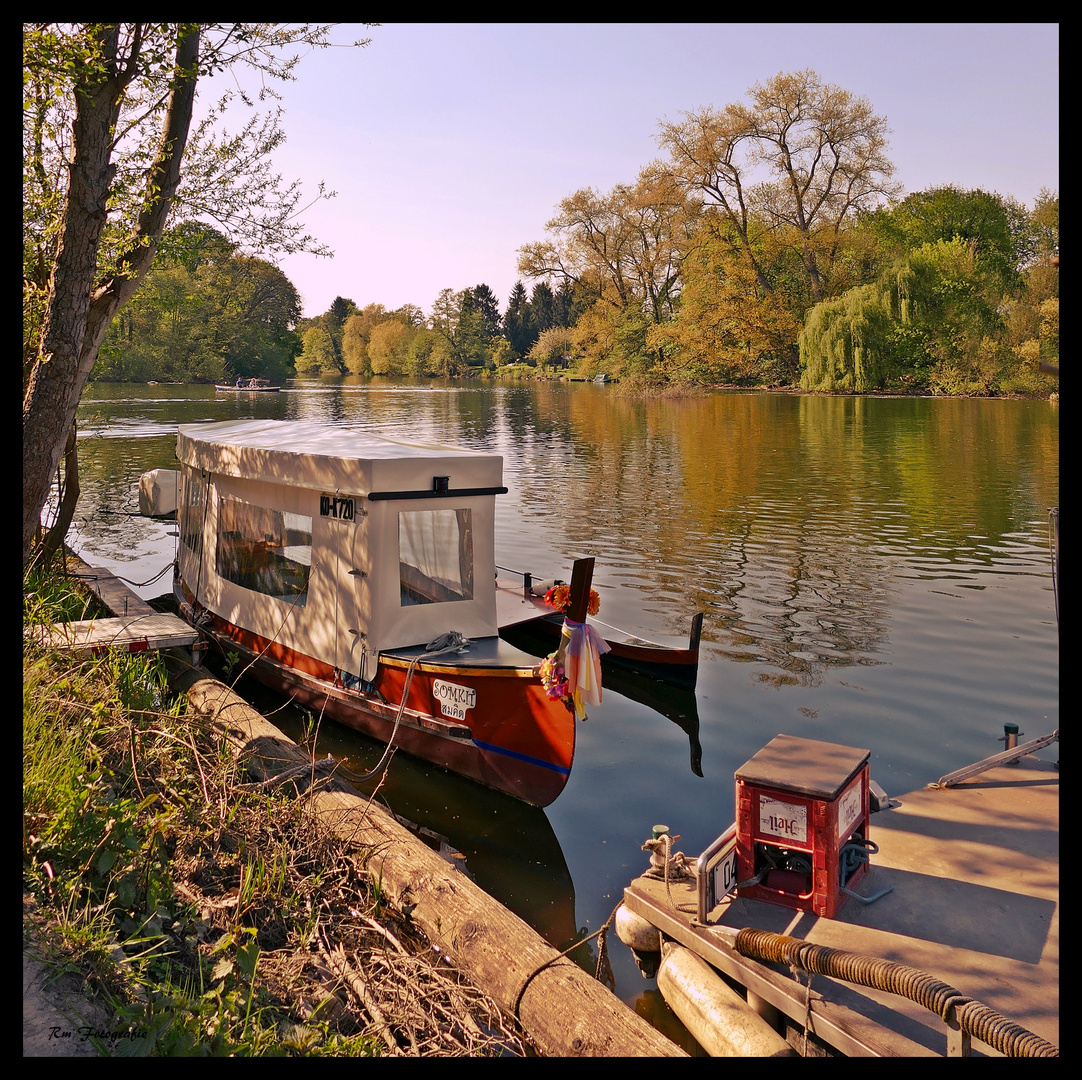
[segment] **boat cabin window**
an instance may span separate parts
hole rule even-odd
[[[242,587],[299,606],[306,602],[312,555],[312,517],[264,507],[229,497],[220,497],[218,505],[218,530],[216,550],[216,568],[219,576]]]
[[[181,472],[181,483],[180,504],[178,510],[178,529],[180,541],[190,552],[197,555],[201,549],[207,494],[207,487],[204,477],[197,471],[186,468]]]
[[[474,567],[472,513],[471,509],[440,509],[399,512],[400,576],[400,601],[402,606],[468,600],[474,596]]]

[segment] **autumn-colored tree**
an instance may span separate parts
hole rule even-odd
[[[756,247],[752,260],[740,257],[740,245],[731,235],[732,226],[723,218],[707,213],[682,264],[683,284],[680,306],[673,319],[650,329],[649,338],[653,347],[663,349],[665,359],[658,373],[675,381],[753,385],[765,383],[794,383],[801,374],[793,346],[802,325],[795,312],[804,307],[799,298],[794,302],[788,290],[800,276],[793,272],[792,248],[777,231],[749,221],[747,241]],[[759,280],[761,274],[771,287],[764,291]]]
[[[408,350],[413,331],[404,323],[396,319],[388,319],[373,327],[368,347],[368,354],[373,374],[381,375],[405,373],[408,367]]]
[[[832,268],[842,249],[845,227],[861,212],[898,193],[890,179],[894,168],[886,156],[888,129],[886,119],[874,113],[869,102],[822,80],[811,69],[777,76],[748,90],[749,103],[733,103],[721,109],[707,107],[684,115],[683,121],[661,123],[660,143],[669,152],[673,174],[688,191],[696,192],[729,220],[732,236],[766,293],[773,287],[758,260],[749,234],[755,217],[769,227],[789,229],[809,279],[812,303],[832,294]]]
[[[654,164],[643,169],[634,185],[618,185],[604,196],[591,188],[578,191],[560,202],[558,215],[545,225],[555,239],[527,245],[519,251],[519,270],[526,276],[558,279],[566,303],[576,289],[584,301],[612,309],[606,314],[597,309],[589,322],[599,326],[606,322],[626,330],[635,327],[628,340],[633,350],[624,359],[638,366],[660,360],[660,354],[651,359],[643,351],[646,330],[672,317],[680,289],[681,254],[690,234],[697,209],[695,201],[675,180],[671,172]],[[532,302],[534,326],[546,329],[537,299]],[[555,325],[556,302],[550,291],[551,320],[547,325]],[[594,350],[584,341],[587,352]]]

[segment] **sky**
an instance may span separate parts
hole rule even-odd
[[[746,100],[749,88],[778,74],[811,68],[823,79],[868,100],[892,131],[888,153],[905,194],[947,184],[998,192],[1030,206],[1043,188],[1058,191],[1059,26],[1053,23],[641,24],[465,24],[386,23],[375,27],[341,23],[331,34],[337,44],[368,37],[368,46],[313,51],[298,64],[296,81],[280,87],[286,142],[276,151],[275,167],[314,195],[321,180],[338,194],[304,213],[306,229],[335,251],[332,260],[299,253],[276,260],[301,294],[305,317],[322,314],[337,296],[394,309],[409,302],[428,314],[440,291],[488,284],[504,309],[516,280],[519,247],[548,237],[545,228],[563,198],[584,187],[603,192],[634,180],[648,162],[663,155],[656,140],[660,120],[679,120],[684,112]],[[205,85],[215,94],[227,86],[217,78]]]

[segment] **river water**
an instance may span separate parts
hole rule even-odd
[[[293,381],[279,394],[217,394],[209,386],[88,386],[78,413],[82,496],[73,540],[88,561],[111,568],[147,599],[169,590],[176,527],[138,518],[138,476],[151,467],[173,468],[176,426],[181,423],[250,417],[312,420],[502,453],[508,494],[497,499],[496,561],[544,577],[568,577],[575,557],[594,556],[602,620],[656,641],[682,643],[696,611],[705,612],[699,680],[694,694],[635,680],[611,687],[580,729],[575,764],[567,788],[546,811],[531,809],[398,755],[380,795],[490,891],[561,948],[601,927],[647,860],[641,846],[656,823],[668,824],[686,855],[696,856],[734,820],[734,772],[779,732],[870,749],[872,778],[897,797],[996,751],[1008,721],[1032,738],[1058,728],[1058,625],[1049,542],[1049,510],[1058,505],[1058,404],[1041,401],[823,397],[763,393],[716,393],[680,398],[627,396],[616,386],[571,383],[397,382],[354,379]],[[609,948],[619,996],[656,1018],[657,994],[613,935]],[[327,724],[318,731],[318,752],[344,756],[359,772],[377,760],[383,748]],[[310,717],[287,708],[275,715],[299,739]],[[245,686],[266,712],[282,704]],[[578,949],[577,960],[591,967],[594,944]]]

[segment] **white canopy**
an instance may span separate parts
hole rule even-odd
[[[338,490],[367,495],[374,491],[431,490],[434,476],[447,476],[453,488],[498,487],[502,482],[502,456],[431,444],[405,442],[349,428],[326,426],[306,421],[245,420],[183,425],[178,430],[177,459],[198,469],[243,478],[331,491]]]
[[[180,568],[185,581],[199,592],[198,601],[236,625],[355,675],[372,678],[378,651],[426,643],[453,629],[469,637],[494,636],[498,631],[495,606],[494,495],[502,489],[502,456],[475,451],[395,440],[353,429],[298,421],[248,420],[180,426],[176,456],[189,472],[191,490],[206,486],[206,513],[190,514],[195,528],[206,530],[201,549],[180,547]],[[290,543],[296,548],[299,523],[311,522],[311,574],[302,604],[260,589],[220,560],[217,545],[228,545],[267,509],[289,517]],[[287,557],[285,545],[265,529],[255,538]]]

